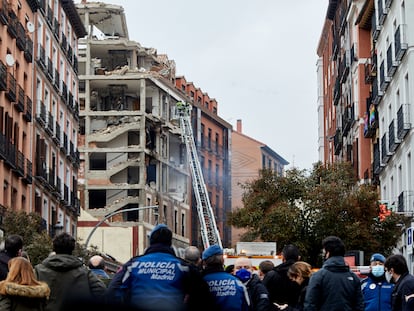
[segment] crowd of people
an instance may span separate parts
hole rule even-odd
[[[31,310],[52,311],[84,309],[91,308],[98,310],[180,310],[190,310],[303,311],[337,311],[399,311],[414,310],[414,276],[410,274],[405,257],[398,253],[385,258],[380,252],[370,256],[370,271],[366,278],[360,279],[345,262],[345,245],[339,237],[333,236],[326,237],[322,242],[324,262],[323,267],[314,273],[310,264],[302,260],[298,249],[294,244],[286,245],[282,251],[282,263],[276,267],[268,260],[261,262],[257,271],[248,257],[239,257],[232,267],[224,267],[223,249],[215,244],[201,252],[197,247],[191,246],[186,249],[183,258],[177,257],[172,247],[172,231],[163,223],[153,229],[150,235],[150,244],[143,255],[131,258],[116,274],[110,277],[106,271],[104,258],[95,254],[86,265],[73,254],[76,239],[65,232],[53,238],[53,252],[39,264],[33,267],[28,256],[24,256],[22,238],[16,234],[8,236],[0,253],[0,310],[26,311]]]

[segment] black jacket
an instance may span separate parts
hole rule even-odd
[[[408,309],[407,304],[405,297],[406,296],[414,293],[414,276],[410,274],[407,272],[400,276],[400,277],[394,287],[392,294],[392,310],[395,311],[406,310],[410,310],[412,309]]]
[[[360,311],[364,310],[364,302],[362,294],[360,281],[356,274],[352,272],[346,264],[343,256],[335,256],[327,259],[322,268],[311,276],[306,292],[304,307],[304,311]]]
[[[269,293],[269,297],[271,302],[275,302],[281,305],[286,304],[293,306],[297,304],[300,292],[300,286],[295,282],[290,280],[287,274],[289,267],[296,261],[292,260],[289,260],[275,267],[264,276],[263,283],[267,289]]]
[[[9,270],[8,269],[8,263],[9,261],[12,257],[4,250],[0,252],[0,281],[3,280],[5,280],[7,276]]]
[[[245,285],[248,291],[249,296],[250,300],[250,310],[255,311],[264,311],[275,310],[271,302],[270,302],[267,289],[256,274],[253,274],[252,277]]]

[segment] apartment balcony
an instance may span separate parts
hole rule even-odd
[[[392,120],[389,126],[389,132],[388,130],[389,136],[389,140],[388,138],[389,143],[388,150],[392,153],[394,153],[398,147],[401,142],[396,135],[396,125],[394,121],[395,120]]]
[[[341,83],[339,78],[338,76],[335,82],[334,90],[333,95],[334,105],[338,105],[340,99],[341,93]]]
[[[389,77],[393,77],[399,65],[399,61],[397,61],[393,59],[392,50],[392,45],[389,45],[388,49],[387,50],[387,74]]]
[[[364,117],[364,137],[367,138],[371,138],[375,136],[378,126],[378,114],[376,106],[372,104],[372,100],[369,96],[366,100],[366,113]]]
[[[339,129],[337,129],[334,136],[334,153],[335,155],[339,155],[342,149],[342,139],[341,130]]]
[[[380,88],[382,92],[385,92],[387,89],[391,81],[391,79],[389,76],[385,75],[385,65],[384,61],[382,61],[380,67]]]
[[[54,71],[53,64],[52,60],[48,57],[47,62],[47,76],[49,80],[53,85],[54,82],[54,76],[53,78]]]
[[[15,104],[16,109],[20,112],[24,112],[25,106],[25,94],[23,88],[19,85],[17,85],[17,92],[18,96],[17,97],[17,101]]]
[[[386,142],[388,142],[388,136],[386,132],[382,137],[381,140],[381,159],[382,163],[388,163],[393,153],[389,151],[388,146],[390,145]]]
[[[23,153],[18,150],[16,152],[16,169],[15,171],[19,177],[24,177],[25,171],[25,157]]]
[[[59,92],[60,77],[59,73],[57,69],[55,69],[54,72],[54,78],[53,85],[56,91]]]
[[[17,85],[16,80],[12,74],[13,73],[8,73],[7,76],[7,83],[6,96],[9,100],[10,102],[15,103],[17,98],[16,97],[16,91]]]
[[[0,91],[6,91],[7,89],[7,68],[5,64],[0,60]]]
[[[352,127],[353,124],[355,120],[354,111],[354,107],[353,105],[349,107],[347,107],[345,108],[344,113],[342,116],[343,135],[344,136],[346,136]]]
[[[16,148],[14,144],[12,144],[4,134],[0,133],[0,158],[3,159],[4,163],[12,169],[16,169]]]
[[[73,51],[72,47],[68,44],[67,54],[67,58],[68,58],[70,64],[73,65]]]
[[[57,19],[55,17],[53,20],[53,33],[55,37],[57,40],[58,42],[59,40],[60,28],[60,24],[59,24]]]
[[[27,62],[31,63],[33,60],[33,41],[28,37],[26,37],[25,44],[24,57]]]
[[[61,97],[65,104],[67,103],[68,97],[68,91],[66,83],[62,81],[62,84]]]
[[[66,53],[67,49],[67,39],[64,33],[62,31],[61,36],[61,46],[62,50]]]
[[[382,25],[376,23],[376,15],[374,14],[372,15],[371,24],[371,30],[372,34],[371,35],[374,42],[377,40],[382,29]]]
[[[377,143],[373,144],[373,172],[375,175],[379,175],[382,170],[383,170],[384,166],[381,162],[380,151],[379,145],[380,144]]]
[[[375,78],[372,83],[372,88],[371,86],[372,93],[371,95],[373,103],[377,105],[379,104],[383,96],[383,91],[378,89],[378,79]]]
[[[59,176],[57,176],[56,179],[56,184],[54,194],[55,194],[57,198],[61,199],[62,195],[62,184],[61,180]]]
[[[61,129],[59,122],[56,121],[55,124],[55,133],[53,137],[53,139],[56,145],[59,146],[60,146]]]
[[[413,201],[414,195],[414,191],[409,190],[408,192],[407,190],[401,192],[398,197],[398,207],[397,212],[400,213],[413,213],[414,211],[414,199]]]
[[[63,133],[63,142],[61,142],[62,144],[60,148],[60,149],[65,155],[67,154],[68,138],[66,133]]]
[[[13,12],[13,15],[15,16],[11,16],[10,13],[13,11],[9,11],[9,23],[8,21],[7,31],[9,34],[13,39],[17,38],[17,23],[18,21],[16,17]]]
[[[373,79],[376,75],[372,75],[372,66],[370,62],[370,59],[367,59],[364,64],[364,69],[365,83],[368,84],[372,83]]]
[[[32,163],[30,160],[26,159],[25,160],[25,174],[23,178],[22,179],[25,183],[30,184],[32,183],[33,174]]]
[[[51,29],[53,29],[53,19],[54,19],[53,15],[53,11],[51,7],[49,6],[47,6],[46,14],[46,18],[47,22]]]
[[[397,115],[397,137],[399,140],[403,140],[408,133],[411,128],[410,117],[409,119],[410,111],[410,104],[402,104],[398,110]]]
[[[42,70],[46,70],[47,67],[46,66],[45,50],[41,44],[39,42],[38,47],[38,57],[37,61],[39,65],[42,69]]]
[[[358,60],[357,51],[357,45],[354,43],[351,48],[350,51],[350,63],[352,66],[352,63]]]
[[[389,10],[389,8],[383,6],[382,0],[378,0],[380,1],[377,1],[377,7],[378,17],[378,21],[379,25],[383,25],[386,18],[388,14]],[[375,14],[374,15],[375,17]]]
[[[397,28],[394,35],[394,42],[395,60],[397,61],[401,61],[405,54],[408,48],[408,46],[406,36],[406,25],[404,24],[400,24]]]
[[[36,119],[40,125],[45,126],[46,122],[46,107],[42,101],[40,99],[38,102],[36,117]]]
[[[76,74],[78,74],[78,65],[79,65],[77,56],[75,55],[73,55],[73,68]]]
[[[24,26],[18,21],[16,24],[17,37],[16,38],[16,45],[20,51],[24,51],[26,47],[26,34]]]
[[[23,117],[27,122],[31,122],[32,120],[32,99],[27,95],[26,94],[25,101],[25,108],[24,112]]]
[[[342,83],[344,83],[346,80],[348,76],[350,71],[350,67],[349,62],[346,54],[345,52],[340,61],[339,68],[338,73],[339,71],[340,81]]]
[[[53,132],[55,122],[53,116],[51,112],[47,112],[47,122],[46,131],[52,138],[54,134]]]
[[[8,4],[7,0],[2,0],[2,7],[0,9],[0,22],[4,25],[8,25],[9,20],[8,9]]]

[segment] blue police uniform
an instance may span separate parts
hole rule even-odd
[[[377,310],[386,311],[391,311],[391,297],[394,286],[394,284],[389,283],[383,278],[380,280],[375,280],[375,277],[371,276],[362,281],[361,287],[364,298],[365,304],[365,311],[379,311]]]

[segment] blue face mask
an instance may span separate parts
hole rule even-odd
[[[380,277],[384,275],[384,266],[382,265],[376,265],[372,267],[372,274],[376,277]]]
[[[235,274],[243,283],[247,282],[251,277],[251,272],[248,270],[243,268],[243,269],[238,270]]]

